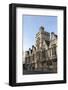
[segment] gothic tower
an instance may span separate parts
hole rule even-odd
[[[42,25],[39,29],[39,31],[36,35],[36,47],[37,49],[41,48],[45,48],[46,46],[45,47],[45,42],[47,42],[47,45],[50,40],[50,33],[49,33],[45,31],[43,26]]]

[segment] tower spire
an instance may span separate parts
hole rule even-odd
[[[42,31],[44,31],[44,27],[42,25],[39,30]]]

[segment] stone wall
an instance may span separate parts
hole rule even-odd
[[[51,35],[51,39],[50,37],[50,33],[49,33],[43,30],[45,29],[42,27],[40,27],[40,31],[36,34],[36,46],[33,45],[31,50],[29,47],[29,50],[25,52],[25,57],[24,70],[31,71],[42,71],[40,70],[45,71],[48,72],[46,71],[51,72],[57,72],[57,35],[52,32]],[[45,42],[44,44],[43,46],[43,42]],[[47,49],[46,47],[47,45]]]

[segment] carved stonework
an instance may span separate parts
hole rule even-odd
[[[24,70],[31,71],[38,71],[41,70],[39,71],[43,70],[41,71],[52,72],[57,72],[57,37],[56,33],[55,35],[53,31],[51,34],[51,39],[50,37],[50,33],[45,31],[44,29],[45,28],[41,26],[39,31],[36,35],[36,46],[33,45],[31,50],[29,47],[29,50],[25,52],[25,62],[23,66],[24,68]]]

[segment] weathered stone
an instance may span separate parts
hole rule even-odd
[[[44,28],[45,27],[40,27],[40,31],[36,34],[36,46],[32,45],[32,49],[29,48],[29,51],[26,51],[25,54],[25,62],[23,66],[23,69],[29,71],[38,71],[53,72],[57,72],[57,37],[56,33],[55,35],[53,31],[51,34],[51,39],[50,37],[50,33],[45,31]]]

